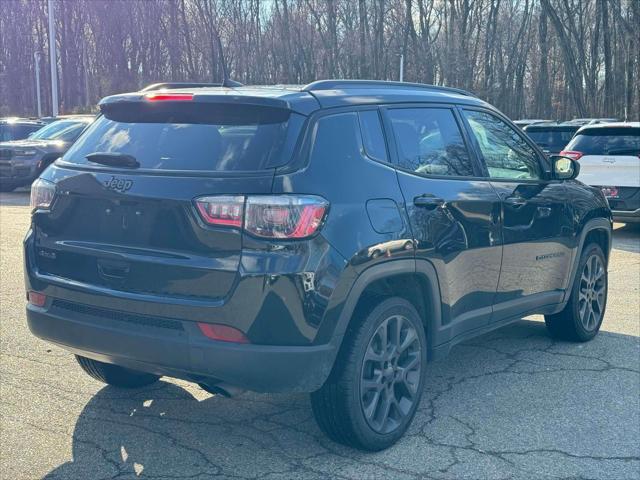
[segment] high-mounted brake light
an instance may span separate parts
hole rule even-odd
[[[201,216],[206,223],[215,226],[242,228],[248,233],[256,237],[278,239],[303,239],[314,235],[320,228],[324,222],[329,205],[327,201],[320,197],[311,195],[257,195],[255,196],[206,196],[195,199],[195,204]]]
[[[584,155],[582,152],[576,151],[567,150],[565,151],[561,151],[559,155],[568,157],[572,159],[577,161],[578,160]]]
[[[151,101],[189,101],[193,100],[193,93],[167,93],[157,92],[155,93],[149,93],[145,95],[146,100]]]

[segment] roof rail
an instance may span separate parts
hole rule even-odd
[[[234,88],[243,86],[240,82],[228,79],[221,83],[207,83],[185,82],[169,82],[157,83],[149,85],[140,90],[140,92],[145,92],[163,89],[181,89],[215,87],[223,87]]]
[[[366,88],[389,87],[413,89],[422,89],[436,91],[441,91],[460,94],[462,95],[476,97],[471,93],[461,89],[449,87],[417,83],[392,81],[374,80],[318,80],[303,87],[301,91],[328,90],[342,88]]]

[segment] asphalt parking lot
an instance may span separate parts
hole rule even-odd
[[[588,345],[551,341],[539,317],[532,317],[456,347],[447,359],[430,364],[424,399],[409,434],[390,450],[368,455],[329,442],[314,424],[307,395],[260,395],[247,393],[233,400],[211,395],[190,384],[165,378],[153,387],[128,392],[104,386],[83,374],[71,355],[31,336],[25,322],[21,243],[28,224],[28,192],[0,194],[0,479],[207,478],[321,479],[415,479],[637,479],[640,474],[640,229],[616,225],[610,268],[610,294],[602,333]]]

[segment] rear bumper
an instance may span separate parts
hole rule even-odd
[[[612,214],[614,222],[629,223],[640,223],[640,208],[632,211],[618,210],[612,210]]]
[[[210,340],[202,335],[194,322],[171,320],[166,322],[178,322],[153,325],[141,325],[122,319],[109,319],[89,314],[85,311],[73,311],[57,308],[50,298],[45,308],[27,305],[27,322],[32,333],[42,339],[58,345],[76,354],[97,360],[151,373],[170,376],[196,382],[214,383],[222,382],[245,389],[260,392],[311,392],[321,387],[331,370],[336,353],[336,347],[331,344],[315,346],[284,346],[237,344]]]

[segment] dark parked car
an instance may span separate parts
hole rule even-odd
[[[523,129],[532,140],[546,153],[552,155],[558,155],[569,142],[577,130],[580,128],[579,125],[553,122],[547,123],[540,123],[529,125]]]
[[[522,119],[518,120],[515,120],[513,123],[517,126],[522,129],[527,126],[530,125],[537,123],[545,122],[549,122],[551,120],[537,119]]]
[[[24,139],[44,126],[44,123],[36,120],[17,118],[0,118],[0,142]]]
[[[321,428],[335,441],[367,450],[386,449],[402,436],[414,416],[424,388],[427,361],[443,357],[457,343],[535,313],[544,314],[551,335],[583,342],[596,336],[604,316],[607,293],[607,265],[611,242],[611,214],[602,192],[574,180],[579,165],[567,158],[548,159],[528,137],[491,106],[462,90],[407,83],[326,80],[295,88],[189,88],[115,95],[101,100],[101,115],[62,158],[44,172],[32,188],[32,225],[24,241],[28,324],[34,334],[74,353],[82,369],[94,378],[118,387],[141,387],[168,375],[199,383],[207,391],[231,395],[243,389],[265,392],[311,392],[312,409]]]
[[[4,142],[0,143],[0,191],[8,192],[22,186],[30,185],[48,165],[64,154],[66,151],[82,132],[95,118],[90,116],[77,116],[55,121],[41,128],[26,139]]]
[[[620,120],[616,118],[575,118],[564,123],[570,124],[574,124],[580,126],[592,124],[608,123],[615,122],[619,122]]]

